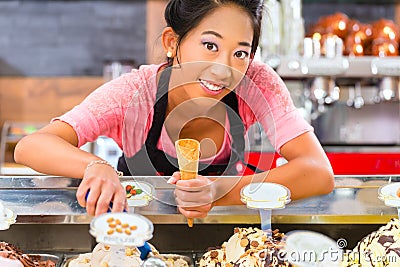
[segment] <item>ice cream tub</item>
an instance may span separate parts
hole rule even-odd
[[[71,261],[78,258],[80,256],[78,255],[65,255],[61,264],[61,267],[68,267]],[[89,264],[88,262],[88,266],[90,266]]]
[[[185,266],[194,267],[194,265],[193,261],[190,257],[182,255],[176,254],[159,254],[158,256],[165,262],[167,263],[167,267],[172,266],[176,266],[183,267]]]
[[[45,262],[50,261],[54,263],[56,267],[60,267],[62,263],[62,256],[59,256],[51,254],[35,253],[31,253],[33,254],[28,254],[29,257],[36,262]],[[44,264],[43,266],[45,266]]]
[[[392,183],[382,186],[378,189],[378,198],[384,202],[386,206],[395,207],[400,207],[400,196],[398,195],[398,191],[400,195],[400,182],[398,183]]]
[[[140,207],[147,206],[149,203],[153,198],[154,191],[154,187],[150,183],[140,182],[132,180],[133,181],[125,181],[121,183],[125,190],[128,206],[133,207]]]
[[[10,267],[19,266],[17,267],[26,266],[31,266],[54,267],[61,267],[61,257],[56,255],[48,254],[41,254],[37,253],[31,254],[24,254],[20,251],[17,250],[12,252],[7,250],[7,252],[14,256],[11,258],[4,258],[0,256],[0,267]]]
[[[297,267],[339,267],[341,263],[343,253],[337,242],[332,239],[331,238],[320,233],[306,230],[296,230],[298,231],[293,231],[286,234],[285,256],[287,261]]]
[[[252,183],[242,188],[241,193],[241,199],[243,203],[247,204],[247,207],[253,209],[279,209],[284,208],[286,204],[290,202],[290,193],[289,189],[284,186],[274,183]]]
[[[182,255],[176,254],[160,254],[156,256],[160,258],[167,264],[167,267],[176,267],[174,266],[183,267],[193,267],[195,266],[192,259],[190,257]],[[65,255],[61,264],[60,263],[60,267],[72,267],[68,264],[71,264],[69,263],[80,256],[78,255]],[[91,266],[88,262],[87,265],[82,264],[82,267],[87,267]]]
[[[139,247],[144,245],[146,241],[150,240],[152,238],[153,230],[153,226],[152,222],[142,215],[126,213],[123,212],[119,213],[105,213],[93,219],[90,225],[90,233],[95,237],[97,242],[109,245],[126,246],[132,246]]]
[[[3,205],[2,201],[0,201],[0,230],[5,230],[9,229],[10,225],[14,224],[16,221],[16,214],[11,210],[7,208]]]

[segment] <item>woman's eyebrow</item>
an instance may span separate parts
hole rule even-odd
[[[202,32],[202,35],[209,34],[211,34],[221,39],[223,39],[222,35],[217,32],[210,30]],[[251,46],[251,44],[247,42],[239,42],[238,44],[242,46],[252,47]]]
[[[202,35],[209,34],[215,35],[217,37],[221,39],[223,39],[223,37],[218,33],[214,31],[210,30],[202,32]]]

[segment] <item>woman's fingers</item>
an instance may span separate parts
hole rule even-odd
[[[190,180],[179,180],[176,184],[175,195],[178,203],[182,205],[194,203],[198,205],[211,204],[214,200],[214,195],[213,182],[205,177],[199,176],[198,178]]]
[[[92,172],[86,172],[78,189],[76,195],[78,202],[82,207],[86,207],[87,213],[90,215],[99,215],[108,211],[112,205],[112,212],[122,212],[127,206],[125,191],[120,182],[113,169],[106,169],[100,164],[97,168],[102,167],[103,169],[97,169],[93,167],[89,170]]]
[[[105,190],[103,189],[99,195],[96,203],[94,203],[95,213],[96,216],[107,212],[109,210],[110,206],[114,193],[112,190]],[[91,191],[89,195],[93,194],[91,193]],[[87,207],[88,213],[89,211]]]
[[[202,218],[206,217],[209,211],[211,210],[214,196],[212,184],[212,181],[199,175],[196,179],[186,180],[180,180],[176,182],[176,188],[174,192],[175,196],[176,203],[180,212],[185,216],[189,218]]]
[[[176,204],[183,207],[188,207],[212,204],[213,200],[213,196],[212,196],[211,192],[197,191],[199,192],[188,192],[177,189],[175,190]]]
[[[113,201],[113,205],[112,212],[120,212],[124,210],[124,209],[127,210],[127,200],[125,190],[121,186],[122,190],[117,190],[114,195]]]
[[[94,215],[96,214],[96,210],[98,205],[98,200],[101,192],[99,187],[92,187],[91,186],[90,191],[91,192],[87,191],[88,192],[86,200],[86,209],[88,214],[93,216]]]
[[[211,190],[211,187],[213,183],[212,181],[202,176],[198,176],[196,179],[186,180],[180,180],[176,182],[176,185],[178,189],[183,190],[189,192],[193,192],[206,191]]]
[[[89,185],[88,185],[83,181],[82,181],[78,188],[76,193],[76,197],[78,202],[81,207],[86,207],[86,196],[89,190]]]
[[[178,208],[179,212],[183,215],[188,218],[203,218],[207,216],[209,210],[204,211],[196,210],[189,210],[179,207]]]
[[[167,182],[167,183],[172,184],[176,184],[178,180],[179,182],[180,178],[180,172],[174,172],[172,176],[171,176]]]

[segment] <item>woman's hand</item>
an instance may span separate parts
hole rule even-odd
[[[125,191],[119,180],[119,178],[115,171],[111,166],[104,164],[94,164],[84,172],[84,176],[76,194],[78,202],[82,207],[86,207],[87,213],[90,215],[99,215],[108,211],[111,201],[112,203],[112,212],[122,212],[127,206],[126,196]],[[90,192],[87,196],[87,194],[90,189]]]
[[[167,183],[176,184],[175,195],[175,200],[179,210],[185,217],[190,218],[202,218],[206,217],[208,213],[212,208],[215,195],[215,190],[212,181],[200,175],[194,179],[188,180],[180,180],[180,173],[176,171]]]

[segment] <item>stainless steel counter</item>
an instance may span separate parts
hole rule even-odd
[[[272,223],[289,224],[318,224],[322,223],[331,224],[369,224],[373,223],[384,224],[391,218],[397,215],[397,210],[391,207],[387,207],[377,197],[378,187],[389,182],[400,181],[400,176],[337,176],[335,190],[330,194],[291,202],[283,209],[272,211]],[[84,209],[80,207],[76,200],[75,193],[80,180],[62,177],[37,176],[15,177],[4,176],[0,178],[0,198],[5,206],[17,213],[17,224],[31,223],[72,224],[89,224],[93,217],[87,215]],[[155,189],[154,199],[145,207],[131,209],[130,211],[139,213],[146,216],[155,224],[186,224],[186,219],[178,213],[174,204],[173,193],[173,186],[166,183],[168,177],[123,177],[121,181],[128,180],[145,181],[153,185]],[[225,224],[260,223],[258,211],[248,209],[243,205],[238,206],[215,207],[205,219],[195,219],[195,224]]]
[[[80,180],[62,177],[36,176],[0,176],[0,199],[6,207],[17,213],[17,222],[5,231],[0,231],[0,239],[16,244],[25,251],[76,253],[90,251],[96,243],[88,230],[92,217],[87,215],[85,209],[79,206],[76,200],[75,193]],[[335,176],[336,187],[333,192],[327,195],[290,202],[284,209],[272,211],[272,228],[278,228],[283,232],[299,229],[312,230],[324,233],[335,239],[346,238],[349,247],[353,247],[362,237],[386,223],[392,218],[397,216],[397,209],[385,206],[377,197],[379,187],[390,182],[400,182],[400,176]],[[178,213],[173,200],[173,186],[166,183],[169,177],[123,177],[121,181],[133,179],[150,183],[155,187],[154,198],[148,206],[129,210],[144,215],[154,223],[154,236],[151,241],[161,252],[183,252],[204,251],[207,247],[220,245],[230,237],[235,226],[260,226],[258,211],[248,209],[244,206],[215,207],[206,219],[196,219],[193,229],[188,227],[186,219]]]

